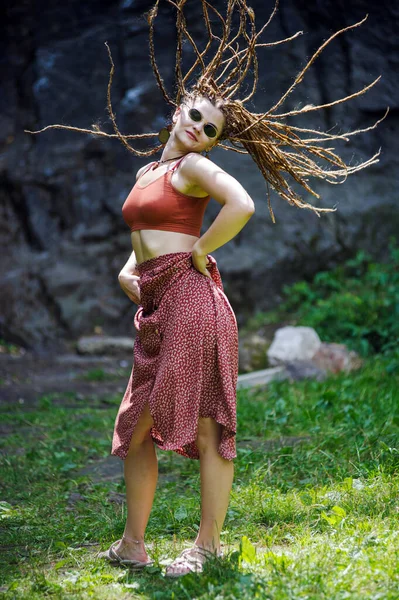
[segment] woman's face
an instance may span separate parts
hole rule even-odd
[[[223,113],[210,102],[207,98],[199,96],[184,102],[177,108],[173,118],[174,125],[173,132],[177,141],[184,145],[189,152],[200,152],[208,150],[217,143],[217,139],[221,134],[224,126],[225,120]],[[198,112],[194,113],[197,119],[201,115],[201,120],[193,120],[190,116],[190,109],[194,109]],[[212,127],[205,127],[211,124],[216,131],[216,137],[209,137],[206,132],[212,132]]]

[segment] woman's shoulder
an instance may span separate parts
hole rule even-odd
[[[150,161],[152,162],[148,163],[139,169],[136,174],[136,181],[138,180],[140,176],[144,174],[145,171],[149,169],[151,165],[152,165],[157,161]]]
[[[217,172],[221,173],[225,171],[210,159],[203,155],[195,152],[189,152],[184,158],[181,162],[181,168],[187,175],[195,173],[201,173],[205,175],[210,174]]]
[[[240,183],[233,177],[211,160],[198,153],[191,153],[185,156],[187,157],[182,164],[182,174],[185,180],[191,184],[191,189],[200,190],[213,198],[218,202],[223,205],[228,202],[241,205],[247,205],[248,195]],[[195,195],[191,191],[190,195]]]

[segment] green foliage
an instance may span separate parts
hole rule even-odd
[[[96,382],[107,381],[115,381],[129,377],[130,373],[130,369],[122,368],[114,368],[111,370],[106,370],[100,367],[89,370],[81,376],[81,379],[88,381]]]
[[[352,259],[332,270],[318,273],[311,282],[300,281],[292,285],[283,287],[283,301],[277,308],[266,313],[258,312],[248,320],[245,329],[249,331],[255,331],[264,326],[281,323],[314,327],[322,341],[344,343],[364,356],[370,356],[376,353],[394,353],[398,351],[399,329],[399,248],[392,239],[389,247],[390,257],[387,263],[375,263],[366,252],[361,251]]]
[[[104,381],[110,378],[109,374],[104,371],[105,370],[101,368],[97,368],[95,369],[89,370],[82,378],[88,381]]]
[[[358,252],[355,258],[329,272],[319,272],[310,283],[302,281],[290,286],[283,288],[285,299],[278,312],[287,314],[299,324],[315,328],[323,341],[335,341],[347,344],[364,355],[392,350],[399,340],[399,249],[392,240],[390,247],[390,260],[386,263],[376,263],[363,251]]]

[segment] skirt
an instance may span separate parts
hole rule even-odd
[[[149,259],[138,265],[141,303],[134,317],[134,325],[137,332],[133,349],[133,366],[129,381],[116,418],[111,453],[126,459],[134,429],[147,402],[154,422],[150,435],[159,448],[174,451],[189,458],[198,459],[199,453],[196,442],[199,417],[210,417],[223,426],[218,451],[223,458],[230,460],[236,457],[236,391],[238,372],[238,332],[235,314],[224,292],[221,278],[215,258],[208,254],[210,279],[199,272],[193,265],[191,252],[176,252]]]

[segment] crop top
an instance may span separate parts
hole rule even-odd
[[[136,182],[122,207],[122,214],[125,221],[132,231],[145,229],[162,230],[184,233],[200,237],[200,232],[206,207],[210,199],[210,196],[200,198],[186,195],[176,190],[171,183],[171,178],[174,171],[180,163],[182,158],[162,176],[143,187],[138,186],[140,178]],[[151,169],[152,163],[145,172]]]

